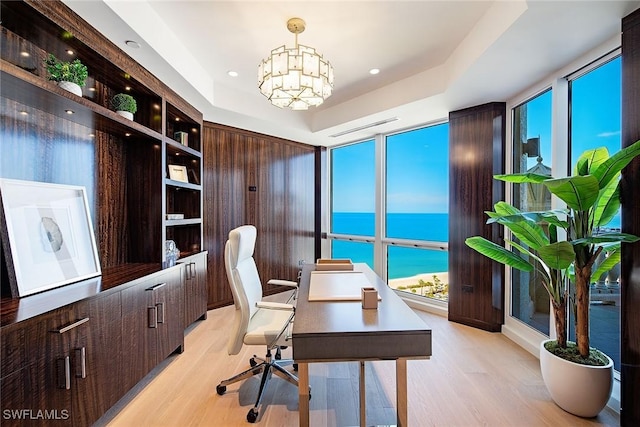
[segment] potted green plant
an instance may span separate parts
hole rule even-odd
[[[51,54],[44,60],[48,75],[48,79],[52,81],[57,82],[60,87],[73,93],[79,96],[82,96],[82,90],[81,88],[85,86],[88,75],[87,67],[78,59],[68,62],[62,61],[56,58],[53,54]]]
[[[119,93],[111,99],[111,108],[119,114],[133,121],[133,115],[137,110],[137,104],[135,99],[131,95],[123,93]]]
[[[539,212],[523,212],[504,202],[496,203],[494,212],[487,212],[490,218],[487,223],[495,222],[504,225],[518,241],[507,241],[516,251],[511,251],[478,235],[465,240],[468,246],[493,260],[523,271],[539,271],[545,288],[550,297],[555,323],[556,339],[541,343],[540,356],[542,376],[553,399],[562,408],[577,415],[588,417],[596,416],[606,404],[611,392],[613,376],[613,362],[603,353],[590,347],[589,324],[590,284],[620,261],[621,244],[638,241],[638,237],[624,233],[601,230],[615,216],[620,207],[619,178],[621,170],[640,154],[640,140],[610,156],[606,148],[588,150],[579,157],[573,176],[558,178],[528,173],[521,174],[495,175],[495,179],[515,183],[541,184],[566,204],[566,208]],[[575,319],[575,344],[567,340],[567,324],[568,308],[572,309]],[[609,256],[594,270],[596,261],[605,249]],[[578,377],[567,378],[569,372],[584,378],[584,385]],[[598,383],[602,384],[603,391],[595,390]]]

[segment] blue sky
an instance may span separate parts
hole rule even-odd
[[[392,213],[442,213],[448,211],[448,123],[393,135],[387,138],[387,212]],[[620,148],[620,96],[610,96],[621,88],[621,59],[617,58],[572,82],[571,119],[572,165],[583,150],[604,146],[609,148],[610,154]],[[373,139],[332,151],[334,175],[332,205],[333,212],[375,212],[375,147]],[[551,91],[528,102],[527,137],[540,137],[541,155],[544,165],[551,166]],[[535,165],[537,158],[529,158],[528,167]],[[553,171],[554,176],[562,175]]]

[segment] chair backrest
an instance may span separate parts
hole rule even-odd
[[[225,267],[229,284],[233,295],[235,310],[234,333],[230,336],[227,347],[229,355],[238,354],[243,344],[243,339],[248,327],[251,318],[257,310],[256,305],[262,298],[262,286],[256,265],[253,256],[257,232],[256,228],[252,225],[244,225],[230,231],[225,247]]]

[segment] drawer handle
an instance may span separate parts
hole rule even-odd
[[[162,282],[164,283],[160,283],[145,289],[147,291],[154,291],[163,287],[166,285],[166,282]]]
[[[57,329],[51,331],[51,332],[56,333],[62,334],[83,324],[89,321],[89,317],[88,317],[81,319],[64,327]]]
[[[87,348],[84,347],[75,349],[76,369],[76,374],[75,372],[76,377],[84,379],[86,376],[86,349]]]
[[[196,265],[195,262],[191,262],[193,263],[189,263],[190,279],[194,279],[196,276],[196,268],[195,270]]]
[[[71,385],[70,370],[70,357],[66,356],[65,358],[57,359],[57,376],[58,388],[63,389],[69,390]]]
[[[165,312],[164,307],[165,306],[164,302],[159,302],[161,303],[157,303],[156,306],[158,308],[157,313],[157,323],[161,324],[164,323],[165,316]]]
[[[149,328],[157,328],[157,308],[158,307],[154,306],[152,307],[148,307],[148,322]]]

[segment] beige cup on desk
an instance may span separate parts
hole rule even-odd
[[[362,303],[362,309],[377,309],[378,303],[378,293],[376,289],[372,287],[361,287]]]

